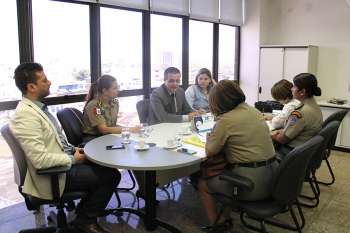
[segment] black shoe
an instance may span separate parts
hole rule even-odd
[[[96,223],[91,223],[89,224],[74,224],[74,227],[77,232],[82,233],[108,233],[110,232],[105,230]]]

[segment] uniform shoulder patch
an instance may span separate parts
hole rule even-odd
[[[302,119],[302,113],[301,115],[300,111],[293,111],[291,114],[291,116],[294,116],[300,119],[301,117]]]

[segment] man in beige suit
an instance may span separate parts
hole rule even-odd
[[[41,65],[37,63],[23,63],[16,68],[14,78],[17,86],[23,94],[23,98],[19,103],[13,118],[10,124],[10,128],[20,144],[25,153],[28,167],[23,189],[24,193],[43,199],[52,199],[50,176],[36,175],[36,169],[43,169],[58,166],[71,166],[70,170],[67,174],[59,176],[60,195],[66,191],[88,191],[88,196],[80,202],[77,208],[77,217],[73,223],[79,232],[94,233],[101,233],[106,232],[97,223],[97,217],[104,209],[108,203],[113,192],[120,180],[120,173],[114,169],[105,168],[88,162],[82,149],[76,148],[68,144],[56,120],[48,111],[46,105],[42,102],[44,98],[49,95],[51,82],[47,78]]]

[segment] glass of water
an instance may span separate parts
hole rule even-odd
[[[141,126],[139,134],[141,135],[139,136],[145,138],[149,136],[148,133],[149,133],[148,130],[148,124],[146,123],[141,123],[140,127]]]
[[[123,127],[122,130],[122,135],[123,143],[125,144],[129,144],[130,142],[130,132],[128,127]]]

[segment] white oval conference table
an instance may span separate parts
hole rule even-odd
[[[156,218],[156,171],[170,169],[185,167],[200,163],[206,155],[203,148],[190,145],[185,145],[186,148],[198,151],[195,155],[190,155],[183,153],[176,152],[176,150],[169,150],[162,148],[164,144],[169,138],[173,138],[178,131],[188,127],[188,123],[164,123],[153,126],[148,138],[146,138],[146,143],[153,142],[157,146],[151,146],[149,150],[143,151],[138,151],[133,147],[138,144],[138,136],[133,134],[131,144],[126,144],[124,149],[107,150],[105,146],[112,145],[120,145],[123,139],[118,135],[113,134],[102,136],[92,140],[85,145],[84,151],[88,159],[93,162],[102,166],[114,168],[133,170],[140,170],[145,171],[145,213],[138,210],[125,208],[120,208],[119,210],[133,213],[138,215],[144,219],[146,230],[151,231],[155,230],[158,225],[172,232],[181,232],[175,227],[161,221]]]

